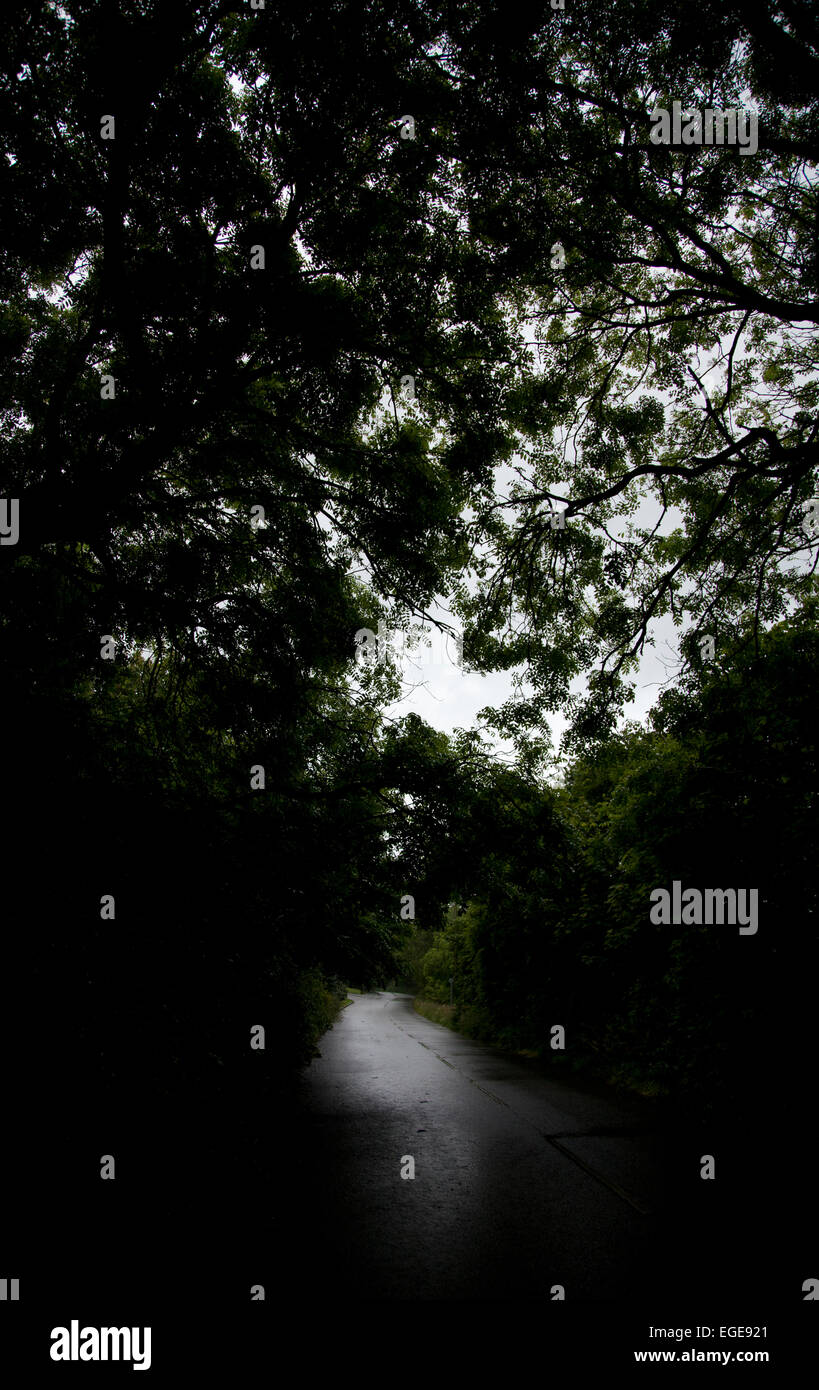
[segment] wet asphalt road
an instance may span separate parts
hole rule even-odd
[[[349,1298],[552,1298],[555,1285],[563,1285],[567,1299],[615,1299],[632,1295],[650,1272],[654,1213],[660,1199],[655,1143],[641,1115],[605,1097],[556,1082],[493,1049],[465,1039],[417,1015],[408,996],[380,993],[355,998],[320,1044],[322,1055],[306,1071],[304,1163],[320,1231],[329,1243],[334,1267]],[[414,1159],[415,1179],[400,1176],[407,1157]]]
[[[787,1178],[774,1177],[769,1149],[756,1143],[756,1128],[739,1136],[695,1133],[685,1124],[662,1125],[649,1102],[617,1099],[607,1088],[554,1080],[541,1067],[464,1038],[417,1015],[409,996],[383,992],[354,998],[320,1043],[321,1054],[305,1072],[301,1117],[290,1147],[291,1177],[276,1220],[282,1266],[296,1283],[309,1282],[317,1260],[333,1275],[334,1296],[341,1299],[554,1300],[555,1285],[565,1289],[565,1300],[673,1309],[690,1300],[717,1313],[734,1307],[746,1316],[783,1298],[792,1303],[803,1261],[789,1254],[800,1221],[782,1217]],[[719,1182],[701,1180],[700,1155],[715,1151],[719,1156]],[[401,1178],[407,1156],[414,1160],[415,1178]]]

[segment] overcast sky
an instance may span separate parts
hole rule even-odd
[[[405,688],[402,698],[386,710],[389,716],[398,717],[414,711],[434,727],[450,734],[457,728],[470,729],[483,724],[478,718],[478,711],[487,706],[499,706],[513,695],[512,672],[498,672],[482,675],[460,668],[453,659],[456,653],[447,654],[441,642],[436,642],[425,660],[420,655],[402,660]],[[626,707],[626,718],[643,719],[660,694],[661,682],[667,681],[680,633],[669,617],[653,626],[656,647],[646,649],[637,674],[634,702]],[[549,718],[554,746],[557,747],[568,722],[559,712]],[[487,736],[500,754],[512,756],[512,746],[487,732]],[[577,692],[584,690],[584,681],[578,680],[571,688]]]

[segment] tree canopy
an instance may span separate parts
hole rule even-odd
[[[819,252],[819,17],[806,0],[753,7],[707,0],[692,14],[669,0],[504,9],[478,0],[304,1],[55,0],[13,1],[0,17],[0,499],[0,657],[6,706],[11,932],[3,1018],[12,1040],[42,1013],[53,1031],[32,1045],[60,1095],[80,1076],[110,1099],[128,1082],[148,1095],[227,1094],[246,1063],[248,1029],[268,1006],[282,1076],[309,1059],[331,1014],[326,980],[387,981],[418,915],[411,964],[441,1000],[451,977],[485,1033],[538,1049],[563,1014],[585,1048],[649,1084],[698,1095],[714,1086],[725,1041],[727,1095],[758,1036],[766,980],[813,962],[808,936],[760,937],[736,978],[735,942],[648,927],[649,889],[687,874],[741,882],[759,871],[768,921],[816,912],[808,865],[816,817],[810,693],[816,670]],[[466,668],[514,673],[519,684],[487,722],[517,745],[517,765],[505,768],[473,729],[446,736],[413,715],[386,717],[401,684],[393,663],[359,661],[358,632],[440,619],[442,601],[463,625]],[[752,110],[759,146],[655,143],[651,112]],[[676,625],[682,667],[647,727],[622,726],[638,665],[662,620]],[[546,781],[549,714],[570,716],[564,783]]]

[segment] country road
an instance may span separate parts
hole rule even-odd
[[[714,1200],[714,1184],[701,1183],[694,1140],[690,1165],[663,1139],[645,1102],[620,1103],[602,1091],[555,1082],[533,1067],[420,1018],[407,995],[380,993],[355,998],[320,1044],[321,1052],[305,1073],[304,1128],[298,1163],[316,1233],[338,1278],[340,1297],[396,1299],[552,1299],[555,1286],[562,1285],[567,1300],[633,1301],[678,1290],[733,1294],[744,1278],[750,1295],[771,1297],[773,1271],[756,1231],[725,1209],[726,1185]],[[414,1178],[400,1176],[408,1157],[414,1161]],[[688,1184],[679,1184],[680,1168],[688,1172]]]

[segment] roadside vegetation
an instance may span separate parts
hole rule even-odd
[[[403,969],[423,1015],[478,1039],[539,1056],[559,1071],[579,1073],[723,1114],[751,1106],[775,1068],[806,1040],[817,961],[815,926],[819,912],[815,867],[817,816],[816,690],[819,686],[819,638],[813,610],[777,626],[755,647],[745,647],[740,633],[732,653],[664,693],[647,727],[629,726],[568,766],[559,785],[535,787],[507,770],[462,810],[462,824],[472,832],[461,871],[452,875],[452,897],[437,919],[420,919],[402,954]],[[710,885],[758,890],[758,930],[741,935],[738,924],[651,922],[651,892],[676,880],[685,888]],[[458,865],[456,841],[449,841],[450,864]],[[788,1022],[776,1003],[788,998]]]

